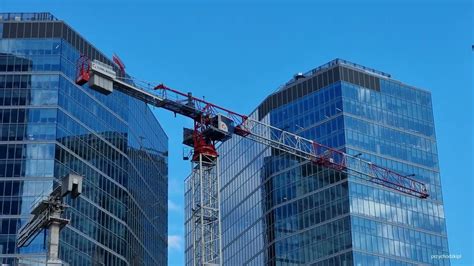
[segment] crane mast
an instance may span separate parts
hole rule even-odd
[[[194,128],[190,129],[185,128],[183,135],[183,144],[193,147],[191,183],[192,205],[192,236],[194,265],[222,265],[219,179],[219,164],[216,144],[228,140],[234,135],[246,138],[296,156],[304,160],[334,169],[405,194],[424,199],[429,196],[425,184],[414,179],[360,158],[302,137],[298,135],[278,128],[195,97],[190,93],[185,93],[168,87],[162,84],[152,87],[148,83],[144,86],[135,85],[139,83],[131,78],[118,76],[112,67],[96,60],[90,61],[85,55],[78,59],[78,73],[76,82],[79,86],[87,83],[92,88],[106,94],[110,94],[115,89],[153,106],[164,109],[191,118],[194,122]]]

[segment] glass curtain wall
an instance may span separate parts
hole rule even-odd
[[[75,85],[76,63],[81,53],[89,53],[94,58],[110,63],[102,54],[64,23],[50,16],[34,14],[2,14],[0,21],[0,89],[0,219],[3,228],[0,235],[1,262],[11,264],[44,260],[46,250],[44,244],[47,232],[40,233],[29,247],[16,249],[16,232],[27,220],[33,204],[42,196],[49,194],[61,176],[72,172],[84,176],[83,193],[79,199],[66,201],[70,206],[64,215],[72,220],[61,232],[60,243],[60,258],[71,265],[165,265],[167,261],[167,222],[168,138],[148,106],[117,91],[107,96],[94,91],[86,86],[80,87]],[[48,38],[48,34],[59,38]]]

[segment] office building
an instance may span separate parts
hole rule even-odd
[[[221,168],[220,175],[223,261],[225,265],[406,265],[449,265],[449,261],[432,259],[431,255],[448,254],[448,246],[433,118],[431,96],[429,92],[397,81],[388,74],[340,59],[336,59],[304,74],[299,74],[266,98],[251,114],[253,118],[372,162],[423,182],[427,185],[430,196],[426,199],[406,195],[370,182],[364,179],[308,162],[236,135],[219,147]],[[190,186],[186,185],[186,263],[192,262],[190,207]]]
[[[70,265],[167,265],[167,169],[168,139],[159,123],[147,105],[118,91],[106,96],[87,87],[75,85],[77,61],[81,54],[114,66],[112,61],[63,21],[57,19],[49,13],[2,13],[0,17],[0,252],[0,262],[9,265],[42,263],[46,260],[45,240],[48,232],[41,232],[28,247],[16,248],[17,231],[29,218],[32,205],[44,196],[49,194],[60,178],[69,173],[75,173],[84,176],[83,192],[79,199],[65,201],[70,206],[63,215],[71,220],[69,225],[62,229],[60,236],[60,258]]]

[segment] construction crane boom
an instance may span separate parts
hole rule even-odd
[[[191,93],[184,93],[161,84],[153,87],[149,85],[138,87],[132,83],[124,82],[128,79],[113,76],[113,86],[122,92],[156,107],[163,108],[176,114],[180,114],[195,120],[208,120],[221,114],[231,120],[232,128],[228,135],[234,134],[245,137],[312,162],[323,165],[336,170],[361,175],[365,175],[367,180],[406,194],[421,198],[427,198],[429,195],[425,184],[410,177],[377,165],[371,162],[330,147],[321,144],[315,141],[304,138],[296,134],[283,130],[214,104],[202,99],[194,97]],[[102,64],[96,61],[91,64],[89,68],[84,68],[90,75],[103,73],[97,66]]]
[[[340,171],[344,171],[357,176],[366,176],[366,180],[398,191],[407,194],[421,198],[425,198],[429,197],[425,184],[419,181],[386,168],[377,165],[369,161],[361,159],[357,156],[353,156],[336,149],[323,145],[315,141],[304,138],[298,135],[278,128],[262,122],[218,106],[202,99],[196,98],[183,93],[160,84],[154,88],[158,91],[158,95],[164,99],[175,98],[177,103],[191,100],[196,111],[195,114],[204,114],[211,117],[222,114],[231,119],[233,124],[235,125],[233,133],[240,136],[245,137],[309,161]],[[184,115],[193,118],[185,113],[179,112]]]
[[[422,182],[362,159],[358,156],[353,156],[341,151],[278,128],[214,104],[203,99],[197,98],[190,93],[184,93],[161,84],[154,86],[147,84],[140,86],[138,81],[131,78],[117,75],[112,66],[106,65],[96,60],[91,61],[83,55],[78,62],[78,73],[76,82],[79,86],[88,83],[89,87],[105,94],[111,93],[115,89],[153,106],[165,109],[190,118],[194,121],[194,129],[184,129],[183,144],[193,147],[192,166],[192,216],[193,260],[195,265],[222,265],[221,237],[219,175],[218,153],[216,149],[216,144],[227,140],[235,134],[298,157],[306,161],[318,164],[357,177],[402,193],[423,199],[429,196],[426,186]]]

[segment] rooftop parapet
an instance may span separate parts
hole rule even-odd
[[[42,12],[40,13],[0,13],[0,22],[3,21],[58,21],[58,19],[48,12]]]
[[[371,68],[339,58],[337,58],[323,65],[317,67],[306,72],[302,74],[297,75],[284,84],[278,87],[276,91],[279,91],[289,85],[295,82],[301,76],[305,77],[309,77],[317,73],[322,71],[333,67],[338,65],[341,66],[345,66],[356,69],[365,73],[377,76],[384,78],[391,78],[391,75],[387,73]]]

